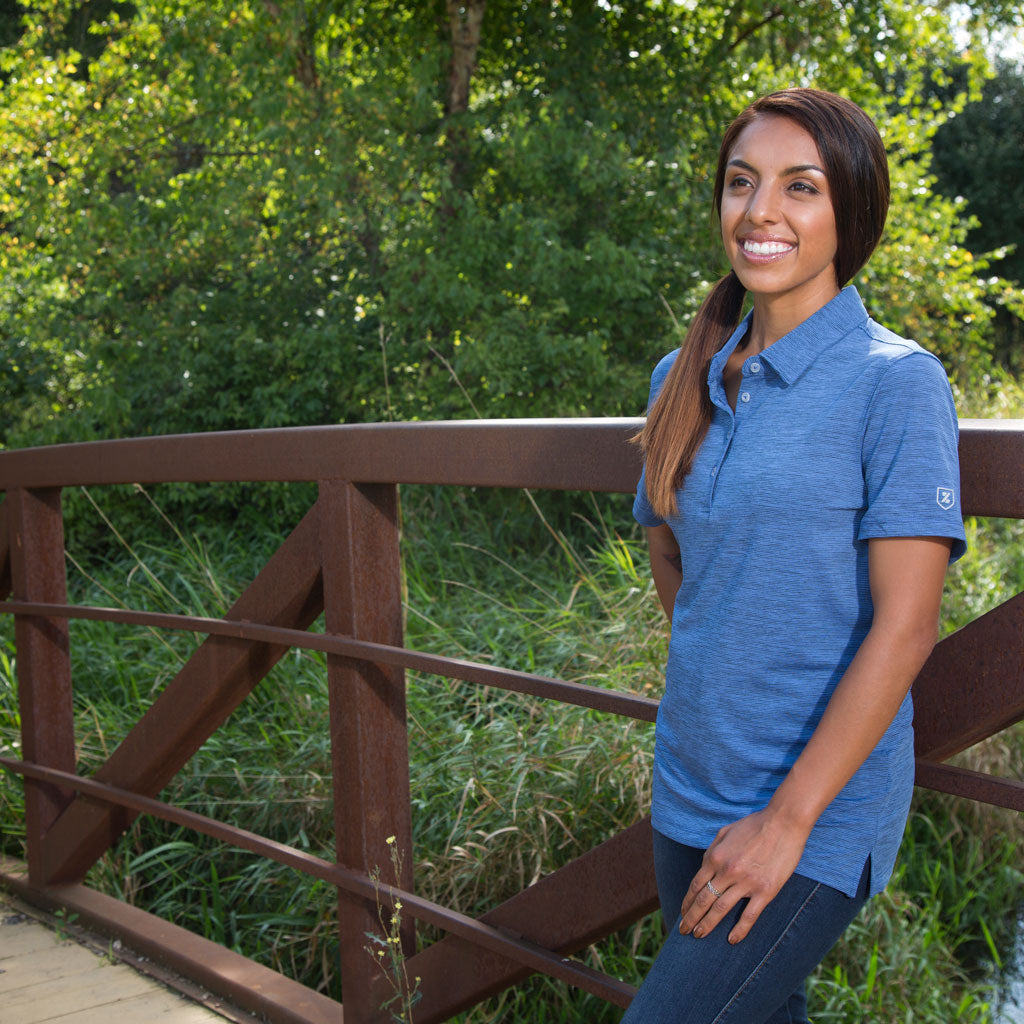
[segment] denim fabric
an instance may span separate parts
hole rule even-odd
[[[804,982],[867,901],[870,870],[865,864],[857,896],[851,898],[829,886],[795,874],[762,913],[745,940],[732,947],[726,939],[746,904],[743,900],[709,935],[700,939],[679,935],[680,906],[688,885],[700,867],[703,851],[680,844],[654,831],[654,860],[662,912],[670,933],[621,1024],[808,1024]]]

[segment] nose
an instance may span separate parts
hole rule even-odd
[[[746,211],[746,219],[753,224],[773,223],[777,221],[779,216],[774,191],[763,183],[751,191]]]

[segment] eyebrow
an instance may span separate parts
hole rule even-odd
[[[783,176],[788,176],[803,173],[809,171],[815,171],[827,177],[826,172],[819,166],[812,164],[801,164],[787,168],[782,172]],[[728,166],[734,166],[741,167],[757,174],[756,168],[741,159],[737,158],[729,161]]]

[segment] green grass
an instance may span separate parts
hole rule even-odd
[[[523,494],[411,488],[403,493],[407,643],[413,647],[649,695],[659,693],[667,633],[625,497],[554,496],[537,503]],[[480,913],[646,814],[654,729],[608,715],[413,673],[408,697],[417,891],[468,913]],[[893,884],[860,917],[813,979],[811,998],[816,1022],[992,1020],[987,964],[1005,958],[1012,938],[1013,906],[1023,881],[1015,861],[1021,817],[929,793],[919,793]],[[335,895],[331,887],[164,823],[142,818],[90,874],[89,882],[339,997]],[[203,747],[163,794],[165,799],[330,858],[332,831],[325,662],[319,654],[292,651]],[[221,526],[201,539],[163,518],[140,492],[134,516],[144,534],[81,556],[68,570],[72,600],[215,615],[223,611],[269,555],[271,543]],[[200,638],[103,623],[71,623],[80,772],[94,770],[188,657]],[[973,550],[949,577],[945,629],[963,624],[1024,586],[1024,523],[970,520]],[[556,982],[535,978],[463,1016],[465,1022],[616,1022],[620,1011]],[[657,951],[661,925],[656,915],[585,951],[587,963],[636,983]],[[0,634],[0,748],[18,753],[10,619],[1,619]],[[1024,778],[1024,740],[1017,730],[970,752],[971,764]],[[22,856],[20,782],[0,774],[0,813],[5,851]]]

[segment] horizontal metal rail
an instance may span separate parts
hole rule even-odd
[[[372,903],[383,899],[392,906],[397,900],[417,918],[530,968],[573,985],[622,1007],[626,1007],[636,991],[635,987],[518,937],[514,937],[475,919],[414,894],[292,847],[185,809],[70,773],[27,762],[0,756],[0,765],[17,774],[78,792],[111,805],[123,807],[182,826],[328,882]]]
[[[0,452],[0,491],[15,487],[34,488],[168,482],[303,482],[332,479],[364,482],[633,492],[640,470],[640,449],[625,443],[644,423],[638,418],[582,418],[569,420],[477,420],[282,428],[88,442]],[[1024,420],[961,419],[960,436],[962,507],[968,514],[1024,518]]]
[[[0,613],[38,616],[47,618],[101,621],[187,631],[283,645],[407,668],[417,671],[548,699],[651,723],[656,720],[658,701],[650,698],[484,664],[356,639],[348,636],[318,633],[226,619],[78,605],[64,605],[9,600],[0,604]]]

